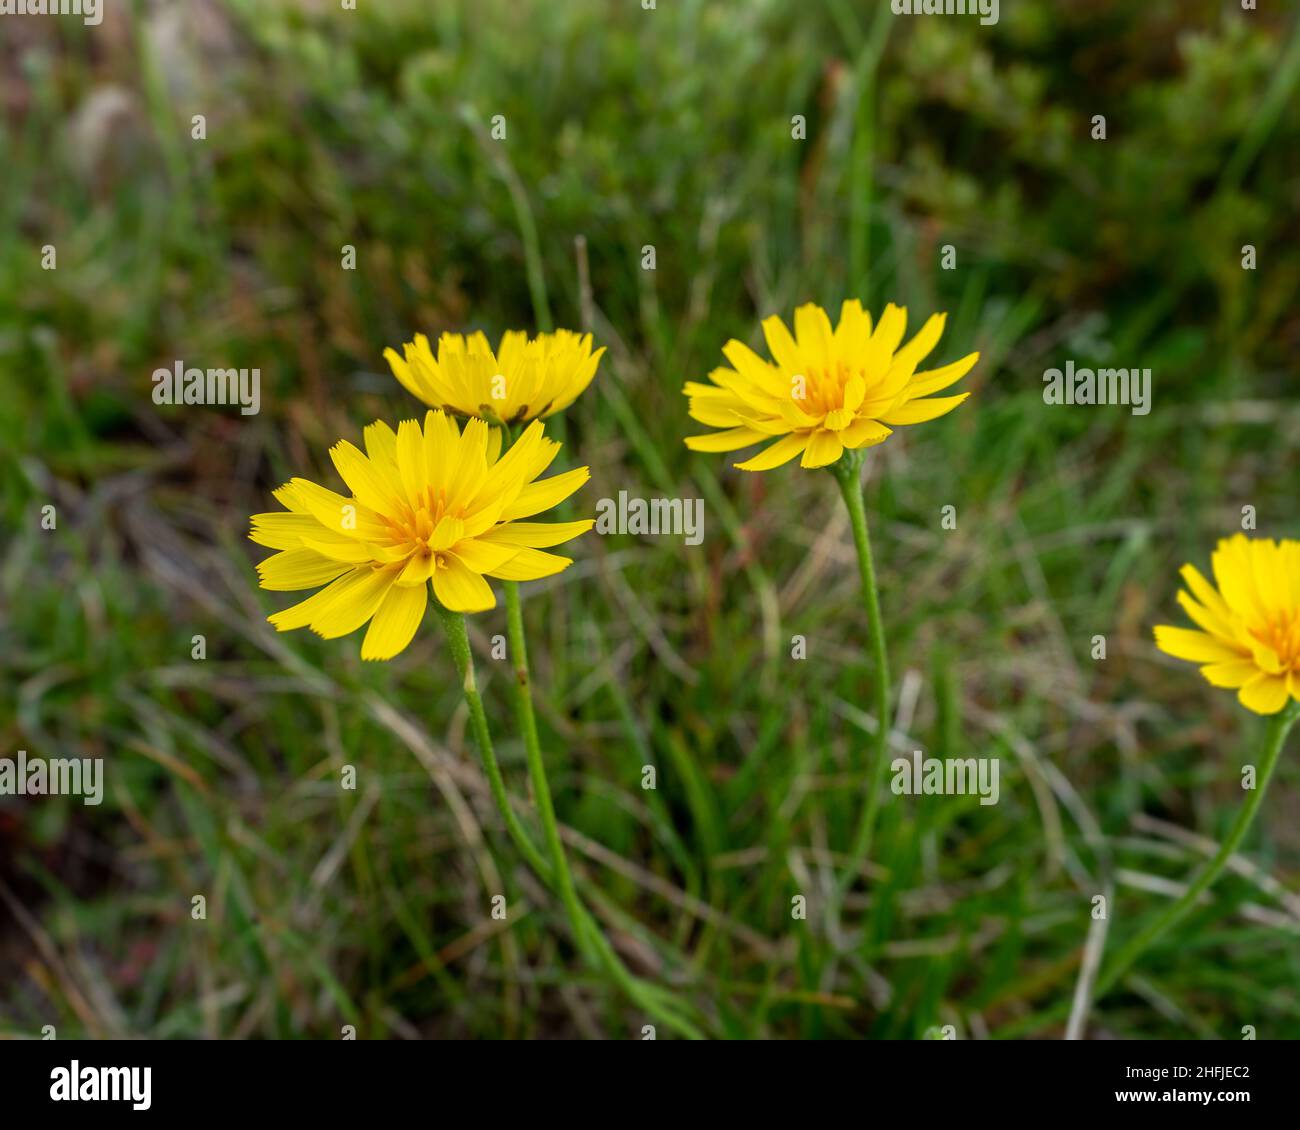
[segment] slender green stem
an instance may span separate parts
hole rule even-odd
[[[1122,978],[1151,944],[1192,910],[1199,898],[1219,877],[1247,834],[1261,805],[1290,729],[1300,714],[1300,705],[1292,700],[1284,710],[1271,717],[1266,735],[1255,788],[1249,792],[1230,830],[1217,851],[1179,898],[1170,904],[1131,939],[1103,969],[1093,994],[1093,1001],[1098,1000]]]
[[[518,583],[507,580],[504,584],[507,615],[507,638],[514,669],[514,692],[517,721],[524,741],[529,774],[558,891],[569,915],[578,943],[583,946],[585,938],[577,894],[560,834],[539,739],[532,698],[527,653]]]
[[[539,739],[533,703],[519,587],[516,581],[504,581],[507,616],[508,645],[514,669],[514,690],[516,717],[525,746],[528,769],[558,892],[569,916],[576,942],[580,948],[588,949],[587,934],[583,927],[583,914],[561,838]],[[506,428],[506,441],[513,442],[513,430]]]
[[[702,1033],[681,1010],[680,1006],[660,989],[633,976],[622,963],[591,914],[578,899],[559,838],[548,786],[543,806],[540,789],[534,784],[545,827],[549,820],[548,840],[561,865],[550,864],[532,841],[512,808],[494,750],[485,712],[475,676],[464,616],[436,605],[460,677],[474,735],[488,777],[492,795],[512,839],[528,863],[549,887],[558,891],[568,913],[576,944],[585,956],[603,966],[631,1000],[673,1030],[692,1039],[703,1039]],[[531,770],[534,749],[544,785],[545,778],[530,697],[527,706],[529,725],[524,727]],[[518,626],[522,641],[522,620]]]
[[[489,782],[492,795],[512,839],[529,864],[549,886],[554,880],[549,864],[528,835],[510,803],[493,746],[481,697],[479,693],[463,614],[451,612],[437,605],[454,663],[462,680],[463,693],[470,715],[471,724]]]
[[[883,789],[885,773],[889,760],[889,737],[891,729],[891,696],[887,652],[860,478],[861,454],[848,451],[831,469],[839,484],[850,518],[858,560],[863,599],[876,678],[875,687],[877,727],[866,795],[850,847],[849,862],[836,884],[833,911],[837,915],[844,896],[869,855]]]
[[[559,892],[568,912],[579,944],[593,947],[598,960],[630,997],[674,1024],[672,1015],[665,1017],[665,1008],[671,1013],[676,1007],[654,999],[657,994],[653,987],[637,980],[625,967],[599,927],[580,902],[560,834],[536,724],[518,582],[503,582],[506,596],[508,645],[513,659],[515,678],[514,683],[517,719],[524,740],[530,776]],[[680,1019],[676,1022],[680,1030],[693,1036],[700,1035],[689,1022]]]

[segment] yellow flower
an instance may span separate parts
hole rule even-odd
[[[1300,541],[1247,538],[1239,534],[1219,542],[1211,560],[1217,590],[1189,563],[1180,572],[1190,592],[1180,591],[1176,597],[1188,615],[1203,631],[1160,625],[1154,629],[1156,645],[1170,656],[1201,664],[1201,672],[1212,685],[1236,689],[1241,704],[1262,716],[1276,714],[1293,698],[1300,701]]]
[[[362,659],[389,659],[407,647],[425,613],[429,581],[438,601],[451,611],[474,612],[493,608],[496,598],[484,577],[521,581],[553,575],[571,564],[571,559],[541,551],[587,532],[593,520],[552,523],[521,521],[557,505],[589,479],[586,466],[535,482],[562,446],[543,435],[543,424],[535,421],[503,456],[501,432],[480,420],[469,420],[461,433],[452,417],[430,410],[422,428],[416,420],[403,421],[396,432],[379,420],[364,429],[365,453],[343,440],[329,454],[351,494],[346,496],[297,477],[273,493],[287,511],[252,515],[251,541],[280,551],[258,564],[261,587],[279,592],[326,586],[302,602],[268,617],[279,631],[308,627],[327,639],[343,636],[370,622],[361,650]]]
[[[390,347],[383,353],[398,380],[414,395],[429,406],[453,413],[511,425],[537,418],[547,417],[568,407],[590,384],[605,348],[592,352],[592,337],[563,329],[529,339],[523,331],[506,331],[495,356],[481,331],[470,335],[444,334],[439,339],[436,360],[426,335],[416,334],[414,342],[404,344],[404,358]]]
[[[795,310],[793,337],[778,315],[765,319],[762,326],[773,361],[764,360],[738,340],[730,340],[722,350],[732,366],[711,371],[712,385],[688,381],[683,391],[690,398],[689,415],[700,423],[725,430],[686,438],[687,447],[697,451],[732,451],[779,436],[776,442],[737,467],[751,471],[772,469],[802,454],[801,466],[812,468],[834,464],[845,451],[880,444],[892,433],[891,426],[921,423],[949,412],[970,394],[924,399],[963,378],[980,357],[976,352],[939,369],[916,372],[917,365],[933,350],[943,332],[946,315],[933,315],[914,338],[900,349],[906,326],[906,310],[889,303],[873,331],[871,318],[856,299],[843,302],[838,326],[833,329],[825,310],[811,303]]]

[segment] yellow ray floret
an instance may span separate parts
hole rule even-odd
[[[1211,560],[1216,586],[1189,564],[1180,571],[1187,588],[1176,597],[1197,629],[1158,625],[1154,630],[1156,645],[1171,656],[1199,664],[1204,677],[1213,685],[1237,690],[1240,703],[1261,716],[1279,713],[1291,699],[1300,700],[1300,541],[1249,538],[1239,534],[1219,542]]]
[[[425,613],[430,582],[438,602],[452,611],[475,612],[493,608],[496,599],[485,577],[521,581],[553,575],[571,564],[571,559],[542,551],[587,532],[594,520],[553,523],[525,521],[563,501],[589,479],[587,467],[539,480],[562,445],[546,437],[538,420],[502,455],[500,431],[472,418],[461,432],[452,416],[430,410],[423,421],[404,420],[395,433],[385,422],[372,423],[364,431],[365,452],[342,440],[331,449],[332,461],[350,493],[342,495],[304,479],[294,479],[274,492],[285,511],[252,515],[250,539],[277,552],[257,565],[262,587],[277,592],[325,586],[302,602],[268,617],[279,631],[308,627],[327,639],[345,635],[370,622],[361,650],[362,659],[389,659],[407,647]]]
[[[793,335],[777,315],[765,319],[762,325],[772,360],[764,359],[738,340],[729,341],[722,351],[731,365],[710,372],[711,384],[688,382],[683,391],[689,399],[689,415],[700,423],[722,430],[686,438],[689,449],[721,453],[775,440],[755,456],[735,465],[749,471],[768,470],[799,456],[803,467],[822,467],[837,462],[845,451],[879,444],[892,434],[892,427],[926,422],[952,410],[970,394],[933,397],[965,376],[979,359],[975,352],[942,368],[917,372],[917,366],[933,351],[943,332],[946,315],[933,315],[906,345],[902,344],[906,328],[906,310],[890,303],[875,326],[858,300],[844,301],[839,322],[833,329],[826,311],[811,303],[795,310]]]
[[[383,353],[397,379],[414,395],[428,405],[455,414],[511,424],[549,416],[566,408],[583,392],[593,379],[604,349],[592,350],[592,337],[563,329],[531,339],[520,330],[505,333],[495,354],[481,331],[469,335],[447,334],[440,336],[436,358],[426,335],[416,334],[414,342],[404,344],[402,356],[390,347]]]

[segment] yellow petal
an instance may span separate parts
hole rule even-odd
[[[477,511],[500,502],[502,509],[514,503],[523,487],[549,467],[562,445],[544,436],[544,424],[535,420],[516,441],[486,473],[479,490],[467,504],[467,511]],[[472,519],[467,525],[467,531],[473,524]]]
[[[317,587],[328,583],[348,571],[348,565],[328,558],[313,550],[305,548],[283,550],[259,563],[257,567],[262,588],[272,591],[290,591]]]
[[[1265,610],[1261,605],[1250,562],[1250,544],[1244,534],[1238,533],[1231,538],[1221,540],[1212,555],[1212,566],[1218,589],[1227,605],[1233,612],[1247,617],[1250,621],[1266,619]]]
[[[312,619],[309,628],[326,639],[337,638],[355,631],[372,616],[382,600],[395,581],[397,573],[391,568],[356,571],[351,576],[357,578],[345,589],[341,589]]]
[[[378,526],[378,536],[383,536],[387,531],[382,525],[366,521],[358,502],[304,479],[293,479],[290,485],[295,489],[296,498],[321,524],[330,533],[357,539],[376,536],[376,530],[368,530],[371,525]]]
[[[1279,558],[1282,575],[1290,580],[1289,588],[1290,592],[1288,603],[1292,608],[1300,609],[1300,542],[1287,540],[1282,543]]]
[[[786,435],[800,426],[807,428],[816,425],[816,420],[794,409],[792,413],[793,418],[798,419],[801,415],[806,422],[801,425],[789,422],[785,418],[752,416],[743,414],[738,414],[741,425],[752,431],[756,431],[765,436],[779,436]]]
[[[288,549],[301,547],[304,537],[324,537],[328,532],[312,514],[285,512],[270,512],[251,516],[252,527],[248,538],[257,544],[274,549]]]
[[[349,441],[341,440],[330,449],[330,455],[339,474],[352,492],[357,501],[377,513],[392,513],[396,508],[397,500],[389,486],[371,464],[369,459]]]
[[[416,420],[404,420],[399,425],[393,448],[393,457],[397,467],[402,488],[407,502],[414,505],[422,499],[428,483],[424,433]]]
[[[1232,614],[1218,592],[1193,565],[1187,564],[1182,567],[1180,574],[1194,598],[1210,611],[1226,621],[1230,620]]]
[[[880,418],[882,422],[896,426],[921,423],[942,416],[962,403],[970,394],[964,393],[957,396],[908,401],[884,414]]]
[[[481,490],[468,507],[462,536],[469,538],[477,537],[497,524],[508,499],[503,495],[493,499],[487,497]],[[512,497],[517,496],[517,491],[512,491]]]
[[[802,363],[801,355],[793,337],[779,316],[773,315],[763,320],[762,326],[769,349],[775,362],[790,373],[797,373]]]
[[[1213,686],[1236,689],[1260,674],[1259,668],[1251,660],[1244,659],[1236,661],[1212,664],[1201,667],[1201,673]]]
[[[395,585],[389,589],[373,616],[362,645],[361,656],[362,660],[387,660],[401,652],[409,643],[423,618],[427,604],[427,584],[410,587]]]
[[[408,587],[427,584],[434,570],[435,559],[432,554],[417,553],[412,555],[398,575],[395,585]]]
[[[1242,705],[1257,714],[1270,715],[1278,713],[1288,702],[1288,683],[1286,677],[1260,673],[1253,679],[1242,686],[1238,693],[1238,698]]]
[[[454,418],[440,411],[426,413],[424,424],[424,440],[426,472],[426,481],[440,488],[444,486],[450,478],[453,458],[459,438],[459,432]]]
[[[723,402],[739,406],[742,403],[739,398],[732,390],[711,384],[688,380],[683,384],[682,394],[692,398],[699,398],[716,402]]]
[[[348,572],[308,598],[286,609],[268,616],[268,621],[279,631],[287,631],[307,627],[313,619],[328,607],[336,597],[350,589],[371,573],[371,569],[365,568]]]
[[[739,426],[722,431],[686,437],[685,444],[691,450],[701,452],[722,452],[735,450],[754,444],[769,437],[765,433],[749,427]]]
[[[1225,620],[1219,615],[1200,605],[1185,592],[1179,591],[1176,596],[1177,601],[1192,620],[1203,630],[1229,644],[1235,642],[1235,635],[1231,623]]]
[[[794,399],[786,399],[778,403],[779,418],[772,421],[770,430],[776,434],[784,434],[788,432],[806,430],[821,426],[821,417],[812,415],[799,406]],[[754,421],[747,416],[741,415],[742,422],[746,422],[750,426],[754,426]],[[762,417],[757,425],[761,428],[768,427],[766,417]]]
[[[534,482],[523,488],[513,503],[502,511],[501,520],[506,521],[527,517],[552,508],[578,490],[590,477],[590,468],[582,467],[545,479]]]
[[[775,395],[780,395],[784,387],[784,381],[779,371],[742,342],[732,338],[723,347],[722,352],[738,374],[752,384]]]
[[[905,332],[907,320],[906,309],[889,302],[884,310],[863,354],[863,368],[869,378],[881,376],[890,366],[891,360]]]
[[[505,564],[518,552],[519,547],[502,542],[489,541],[483,538],[461,540],[450,553],[474,572],[481,574],[489,573]]]
[[[308,510],[300,487],[296,484],[306,480],[293,480],[272,491],[273,497],[283,505],[286,509],[296,513],[306,513]]]
[[[725,366],[710,370],[709,377],[717,386],[715,394],[702,397],[702,408],[715,410],[731,406],[738,411],[767,413],[772,411],[779,402],[790,399],[792,380],[773,369],[774,377],[759,383]]]
[[[488,610],[495,606],[495,598],[490,587],[481,575],[474,572],[454,557],[448,555],[444,558],[445,564],[434,571],[433,578],[434,591],[440,603],[451,611],[471,613]]]
[[[500,567],[490,571],[491,575],[503,580],[518,581],[527,581],[556,574],[572,564],[572,559],[531,548],[523,548]]]
[[[405,388],[420,400],[430,403],[428,388],[407,360],[390,347],[385,349],[383,355],[388,362],[394,375]]]
[[[479,540],[505,545],[536,548],[543,548],[567,542],[590,530],[596,524],[592,518],[578,521],[547,523],[517,521],[501,524],[482,536]]]
[[[871,317],[863,308],[859,299],[844,300],[841,308],[840,319],[834,334],[834,345],[837,355],[844,359],[860,357],[865,349],[871,333]]]
[[[1274,648],[1250,636],[1248,645],[1256,666],[1266,673],[1274,675],[1282,674],[1284,670],[1280,657]]]
[[[1251,545],[1249,556],[1251,572],[1261,604],[1271,617],[1284,609],[1289,612],[1289,579],[1283,577],[1279,555],[1279,547],[1273,539],[1256,539]]]
[[[949,387],[967,374],[979,360],[980,354],[976,352],[938,369],[915,373],[907,389],[910,400],[925,397]]]
[[[729,428],[737,426],[737,413],[747,408],[744,402],[728,394],[727,399],[693,397],[688,400],[688,414],[693,420],[710,427]]]
[[[373,460],[383,458],[391,462],[396,460],[396,435],[385,421],[375,421],[363,428],[363,440],[367,455]]]
[[[845,385],[842,404],[843,408],[855,414],[865,399],[866,383],[860,375],[854,374]]]
[[[821,370],[830,366],[833,330],[826,312],[816,304],[808,303],[797,308],[794,314],[795,332],[800,352],[815,366]]]
[[[446,515],[441,518],[428,539],[429,548],[436,551],[449,549],[465,536],[465,520],[452,515]]]
[[[747,461],[735,464],[737,468],[748,471],[759,471],[771,469],[780,466],[801,454],[808,444],[809,436],[805,434],[791,434],[781,438]]]
[[[355,565],[370,562],[376,559],[370,546],[365,543],[349,539],[329,540],[323,538],[305,537],[302,543],[304,548],[311,550],[332,561]]]
[[[812,434],[802,456],[801,465],[806,468],[816,468],[832,464],[842,456],[844,448],[838,434],[828,431],[817,431]]]
[[[445,483],[447,506],[452,507],[464,506],[477,494],[487,475],[487,453],[489,434],[493,429],[482,419],[472,418],[466,422],[460,437],[459,445],[453,455],[450,473]]]
[[[841,441],[847,449],[857,449],[864,446],[871,446],[881,443],[892,433],[892,429],[876,420],[859,418],[840,433]]]
[[[1203,632],[1163,625],[1154,628],[1155,641],[1158,648],[1173,657],[1197,663],[1210,664],[1235,662],[1243,658],[1237,651]]]
[[[931,316],[917,334],[895,354],[894,363],[913,368],[932,352],[942,335],[946,322],[946,314],[939,313]]]

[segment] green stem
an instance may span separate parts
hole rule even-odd
[[[518,583],[507,580],[504,584],[507,615],[507,637],[514,668],[514,691],[516,715],[525,746],[528,769],[558,891],[568,913],[579,945],[584,945],[585,933],[577,894],[560,834],[545,766],[541,751],[532,699],[527,653]]]
[[[527,698],[527,724],[524,720],[524,705],[516,697],[531,771],[535,768],[541,779],[534,775],[534,788],[554,863],[549,863],[532,841],[512,808],[494,750],[485,712],[478,688],[463,613],[454,613],[436,604],[454,662],[460,676],[473,731],[495,801],[512,839],[534,871],[553,889],[558,891],[568,913],[576,944],[588,959],[593,955],[633,1002],[673,1030],[692,1039],[703,1039],[702,1033],[659,988],[634,977],[623,964],[590,913],[578,899],[559,835],[541,756],[527,681],[526,652],[510,642],[523,666],[522,697]],[[518,613],[518,595],[514,593],[515,613],[508,613],[512,638]],[[519,640],[522,645],[522,617],[518,617]]]
[[[462,681],[463,693],[470,715],[471,724],[489,782],[493,798],[505,822],[509,834],[531,867],[551,886],[554,880],[549,864],[528,835],[510,803],[499,764],[496,758],[481,697],[478,690],[463,612],[455,613],[435,604],[441,619],[453,660]]]
[[[862,592],[876,677],[875,686],[877,729],[867,791],[850,848],[849,863],[837,881],[832,910],[837,915],[844,896],[869,855],[889,758],[889,738],[891,727],[891,697],[887,652],[860,478],[861,454],[856,452],[847,452],[831,469],[838,482],[849,514],[858,559]]]
[[[1120,950],[1098,979],[1092,1000],[1097,1001],[1117,983],[1151,944],[1186,915],[1200,897],[1219,877],[1247,834],[1261,805],[1291,726],[1300,715],[1300,704],[1292,701],[1279,713],[1271,717],[1265,740],[1256,787],[1250,791],[1229,832],[1216,853],[1203,868],[1181,896],[1167,907]]]

